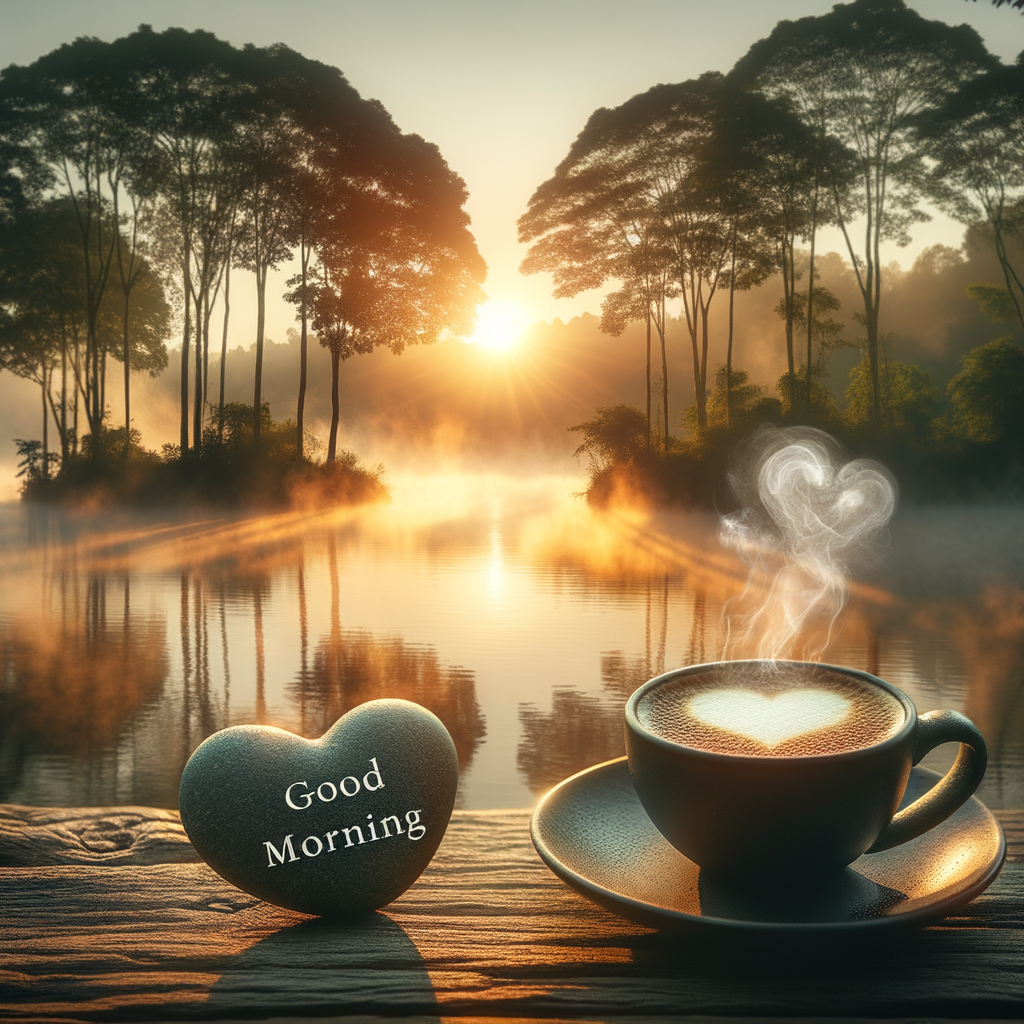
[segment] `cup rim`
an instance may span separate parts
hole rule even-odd
[[[779,757],[768,755],[710,751],[668,739],[655,733],[642,724],[637,714],[637,706],[647,693],[674,679],[720,669],[725,666],[761,665],[768,659],[743,659],[712,662],[686,666],[665,672],[643,683],[628,699],[625,708],[625,721],[628,728],[641,738],[667,751],[679,752],[705,759],[745,762],[757,761],[776,764],[797,762],[832,761],[838,758],[858,758],[869,756],[904,743],[916,727],[917,721],[916,707],[907,695],[892,684],[866,671],[825,663],[776,659],[775,663],[781,666],[808,667],[827,670],[854,677],[882,689],[898,700],[904,709],[906,717],[903,726],[892,736],[873,744],[848,750],[822,754],[796,754]]]

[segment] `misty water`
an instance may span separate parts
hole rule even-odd
[[[721,648],[720,613],[723,602],[742,588],[745,570],[718,542],[713,514],[597,512],[573,495],[578,477],[453,475],[397,478],[392,504],[318,515],[136,515],[0,505],[0,803],[89,806],[123,804],[175,806],[181,767],[204,737],[229,725],[262,721],[316,737],[352,706],[383,695],[417,700],[441,716],[455,740],[462,770],[458,805],[468,808],[530,806],[548,787],[580,768],[623,753],[621,715],[625,699],[643,680],[668,668],[715,659]],[[1020,506],[901,509],[873,565],[862,566],[823,660],[873,671],[907,691],[922,712],[939,707],[964,710],[990,741],[991,765],[980,795],[993,807],[1024,807],[1024,550]],[[951,750],[926,761],[936,767],[949,762]]]

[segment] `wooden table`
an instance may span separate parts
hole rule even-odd
[[[1010,861],[989,891],[941,925],[860,947],[715,947],[650,931],[604,912],[571,892],[540,863],[528,836],[529,811],[456,811],[438,854],[421,879],[387,910],[358,925],[331,924],[262,903],[227,884],[196,857],[174,812],[144,808],[50,809],[0,806],[0,1017],[73,1021],[335,1017],[351,1022],[378,1017],[567,1019],[638,1022],[657,1017],[720,1018],[1024,1018],[1024,812],[996,812],[1007,831]]]

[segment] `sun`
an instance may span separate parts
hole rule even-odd
[[[476,325],[468,341],[492,352],[509,352],[521,337],[528,325],[528,320],[522,308],[514,302],[504,301],[487,301],[478,307]]]

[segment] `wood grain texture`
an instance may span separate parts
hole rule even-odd
[[[1004,831],[1007,843],[1007,861],[1012,862],[1024,862],[1024,810],[996,810],[992,812],[999,821]]]
[[[185,836],[177,811],[147,807],[51,808],[0,804],[0,866],[37,866],[59,864],[128,865],[192,862],[201,860]]]
[[[116,865],[199,862],[200,858],[189,842],[176,811],[149,807],[47,808],[0,804],[0,867],[55,865],[59,864]],[[1024,810],[994,810],[994,814],[1003,826],[1007,842],[1007,861],[1014,862],[1024,861]],[[468,812],[455,812],[457,818]]]
[[[259,902],[229,885],[202,863],[125,864],[61,863],[0,869],[0,1017],[78,1021],[392,1016],[617,1019],[638,1021],[654,1016],[964,1018],[1024,1017],[1024,865],[1010,864],[990,890],[940,926],[857,946],[715,945],[651,932],[596,908],[569,890],[540,863],[529,840],[527,811],[458,812],[435,859],[417,884],[383,912],[347,925],[312,919]],[[58,833],[66,819],[55,816],[37,826]],[[105,809],[104,814],[120,821],[126,809]]]

